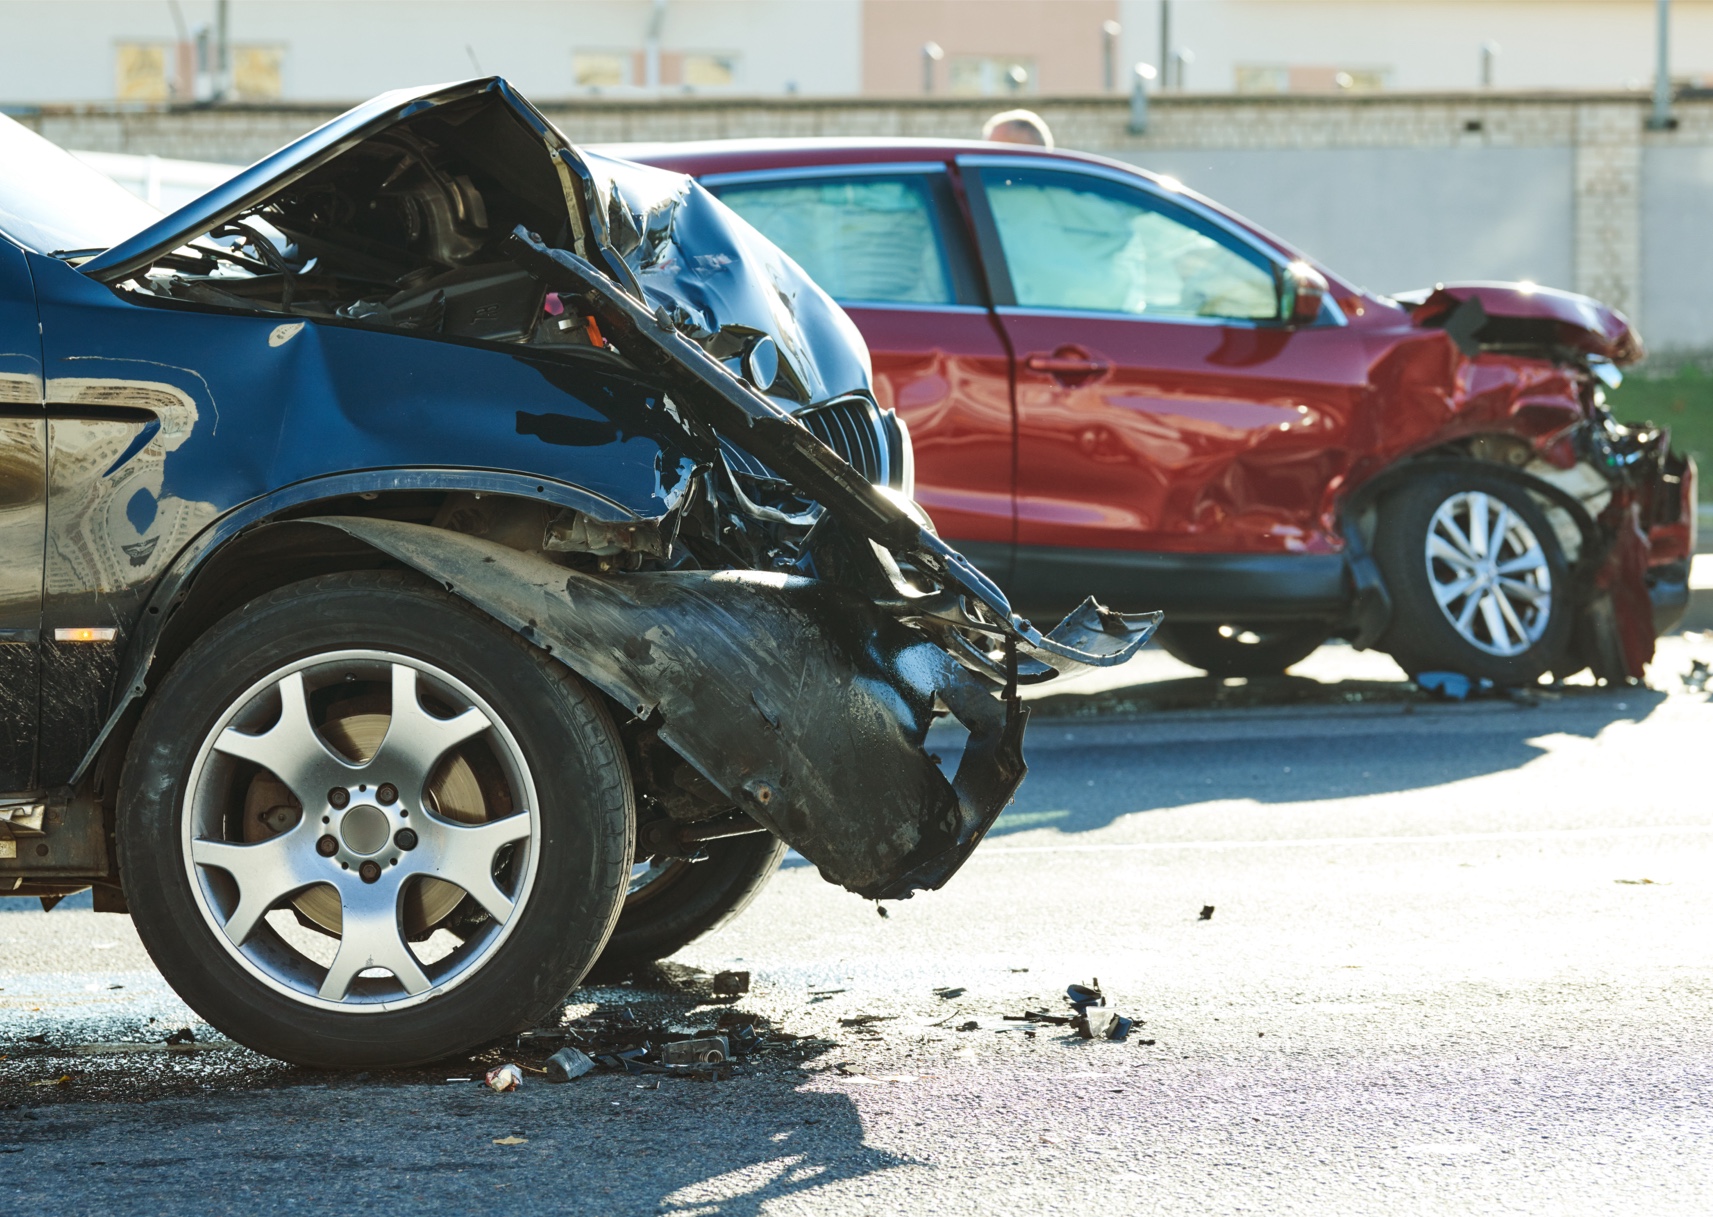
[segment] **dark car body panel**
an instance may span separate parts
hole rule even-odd
[[[625,155],[699,176],[716,192],[909,173],[942,175],[959,203],[955,223],[980,254],[982,308],[848,302],[874,353],[876,397],[899,410],[917,440],[917,493],[947,535],[966,545],[1028,613],[1049,613],[1065,605],[1064,586],[1088,586],[1120,601],[1143,592],[1182,620],[1313,618],[1366,644],[1390,610],[1360,535],[1372,522],[1373,497],[1361,492],[1403,466],[1452,454],[1492,462],[1519,461],[1530,490],[1550,502],[1556,487],[1597,485],[1598,545],[1580,548],[1568,507],[1559,524],[1584,570],[1587,612],[1608,622],[1580,631],[1578,646],[1603,678],[1640,677],[1658,623],[1669,621],[1694,531],[1694,470],[1657,430],[1617,427],[1601,407],[1595,367],[1640,359],[1642,342],[1621,314],[1587,297],[1525,284],[1455,283],[1393,299],[1367,293],[1323,266],[1327,300],[1315,322],[1227,321],[1019,307],[987,194],[989,180],[1010,170],[1062,173],[1131,190],[1157,208],[1189,214],[1233,248],[1256,251],[1280,269],[1313,262],[1287,243],[1174,182],[1097,156],[1008,145],[884,139],[752,141],[625,147]],[[1586,644],[1590,630],[1611,645]]]

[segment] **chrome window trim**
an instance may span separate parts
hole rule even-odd
[[[1163,188],[1140,174],[1099,165],[1040,156],[1016,156],[973,154],[956,157],[959,168],[1014,168],[1065,173],[1102,179],[1123,185],[1193,214],[1265,258],[1279,271],[1291,264],[1279,251],[1244,230],[1234,227],[1228,218],[1197,200]],[[1282,319],[1264,322],[1246,319],[1172,317],[1145,318],[1144,314],[1029,308],[1002,305],[997,311],[1002,313],[1023,311],[1056,316],[1074,315],[1131,320],[1182,321],[1191,323],[1253,326],[1280,325]],[[1330,294],[1324,298],[1323,315],[1329,315],[1331,325],[1345,326],[1349,319]],[[1329,323],[1318,320],[1305,328]]]
[[[986,306],[951,303],[943,304],[904,302],[871,301],[856,299],[842,299],[835,301],[843,308],[858,308],[870,310],[885,310],[907,312],[953,313],[975,315],[985,315],[990,311]]]
[[[798,166],[707,174],[696,178],[706,188],[776,182],[784,182],[854,176],[897,176],[901,174],[947,173],[947,163],[943,161],[911,161],[892,163],[862,163],[812,166]]]
[[[1168,315],[1099,310],[1061,309],[1037,306],[998,306],[994,311],[1001,316],[1030,317],[1076,317],[1094,320],[1129,321],[1146,321],[1158,324],[1176,324],[1233,328],[1275,328],[1277,321],[1242,318],[1205,317],[1189,315]]]
[[[1301,330],[1347,325],[1347,316],[1330,296],[1323,298],[1323,311],[1330,319],[1287,328],[1277,319],[1232,318],[1175,314],[1154,314],[1099,310],[1061,309],[1038,306],[1000,305],[993,310],[997,315],[1025,317],[1079,317],[1093,320],[1144,321],[1156,324],[1177,324],[1234,328],[1272,329],[1289,328]]]

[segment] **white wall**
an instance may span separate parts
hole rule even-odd
[[[1133,152],[1110,154],[1173,177],[1261,225],[1339,273],[1372,290],[1385,294],[1460,279],[1528,279],[1547,286],[1573,288],[1573,203],[1572,154],[1569,148],[1417,148],[1165,150],[1139,157]]]
[[[283,91],[288,101],[356,101],[393,87],[464,78],[480,73],[505,75],[530,97],[557,98],[573,95],[572,49],[642,49],[653,6],[650,0],[232,0],[231,37],[234,42],[284,45]],[[860,88],[861,0],[669,0],[662,33],[664,51],[740,51],[738,93],[783,94],[791,83],[804,95],[855,94]],[[114,99],[114,46],[121,41],[176,41],[176,28],[165,0],[0,0],[0,104],[106,101]],[[213,0],[180,0],[185,20],[192,27],[214,21]]]
[[[1654,74],[1655,8],[1654,0],[1171,0],[1173,46],[1190,48],[1196,56],[1185,77],[1189,91],[1232,91],[1238,63],[1392,68],[1389,87],[1398,91],[1467,89],[1479,86],[1480,44],[1490,40],[1501,44],[1494,85],[1503,89],[1572,89],[1649,88]],[[1673,0],[1673,78],[1713,76],[1713,4],[1706,0]],[[1159,60],[1159,0],[1120,0],[1125,52],[1130,62]]]

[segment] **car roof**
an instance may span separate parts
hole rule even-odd
[[[745,139],[607,144],[597,146],[599,152],[697,175],[803,166],[946,161],[967,155],[1037,156],[1044,159],[1077,161],[1126,170],[1158,181],[1158,177],[1127,163],[1085,153],[1021,144],[988,141],[885,137],[821,137],[785,139]]]

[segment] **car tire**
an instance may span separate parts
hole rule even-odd
[[[1411,482],[1387,497],[1380,507],[1373,548],[1393,604],[1392,620],[1378,644],[1413,678],[1426,671],[1448,671],[1510,687],[1532,683],[1559,662],[1571,634],[1568,567],[1551,523],[1525,488],[1471,465],[1470,469],[1433,475]]]
[[[563,666],[469,606],[412,574],[359,572],[322,576],[268,593],[216,624],[176,661],[150,700],[128,750],[119,794],[117,841],[123,884],[139,935],[162,974],[187,1003],[219,1031],[267,1056],[315,1068],[388,1067],[432,1062],[534,1025],[550,1015],[597,958],[618,916],[634,845],[634,796],[620,740],[603,701]]]
[[[669,957],[693,941],[725,925],[745,910],[775,873],[788,847],[770,834],[760,833],[709,841],[704,847],[705,858],[694,863],[683,859],[646,859],[633,866],[631,883],[619,920],[596,966],[597,975],[624,975],[643,965]]]
[[[1286,622],[1243,625],[1205,622],[1167,622],[1162,623],[1154,636],[1161,648],[1181,662],[1219,678],[1276,676],[1314,652],[1330,635],[1330,627],[1324,622]]]

